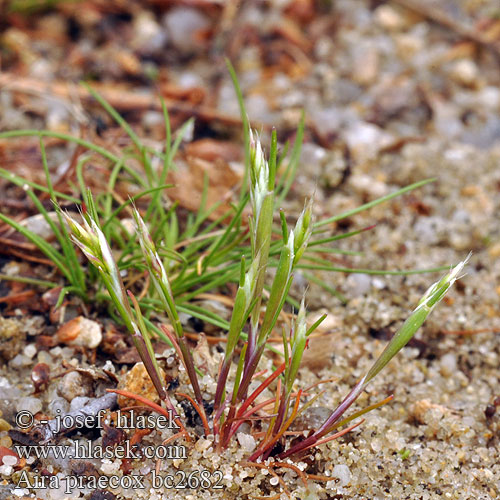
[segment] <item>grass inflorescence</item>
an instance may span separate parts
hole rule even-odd
[[[58,250],[8,215],[0,214],[0,219],[21,233],[49,259],[65,279],[60,291],[58,306],[67,294],[76,295],[86,302],[92,299],[110,304],[109,312],[128,330],[160,398],[180,422],[176,405],[165,388],[152,344],[155,335],[174,347],[190,381],[192,395],[185,395],[199,414],[206,436],[212,436],[218,451],[226,449],[244,422],[261,419],[263,432],[249,461],[275,456],[279,459],[302,456],[312,448],[344,434],[360,423],[351,423],[368,412],[388,402],[388,398],[345,417],[345,413],[375,376],[404,347],[462,272],[467,259],[456,266],[431,287],[373,365],[319,428],[310,430],[307,436],[291,445],[287,440],[292,423],[317,399],[304,390],[296,390],[299,367],[310,336],[323,320],[323,316],[311,326],[306,325],[306,299],[294,300],[289,293],[296,269],[387,274],[406,274],[431,271],[381,271],[338,267],[324,257],[324,250],[337,240],[356,236],[369,227],[342,234],[330,234],[328,227],[334,223],[424,185],[432,180],[424,180],[342,214],[318,221],[313,217],[313,199],[307,200],[293,228],[289,228],[285,214],[277,209],[289,191],[299,160],[304,121],[299,126],[296,141],[286,162],[285,152],[279,154],[276,131],[272,133],[267,158],[258,135],[250,129],[234,73],[230,68],[239,96],[244,125],[247,174],[240,191],[239,201],[217,217],[211,217],[221,205],[206,206],[208,183],[206,178],[198,212],[189,214],[181,221],[176,204],[169,202],[167,178],[190,122],[186,123],[173,138],[167,109],[163,105],[166,135],[164,148],[159,152],[146,146],[122,117],[89,87],[95,98],[128,134],[134,147],[118,153],[73,136],[43,131],[19,131],[0,134],[0,138],[38,135],[46,183],[44,187],[0,168],[0,175],[23,188],[56,235]],[[202,374],[196,364],[180,318],[182,312],[227,331],[224,355],[221,359],[211,413],[207,412],[200,382]],[[52,136],[77,144],[88,151],[76,161],[77,197],[55,190],[49,173],[44,140]],[[198,304],[196,299],[206,293],[223,290],[231,283],[236,285],[230,320],[225,319]],[[105,190],[91,193],[85,180],[85,165],[96,155],[111,168]],[[269,346],[268,339],[278,329],[282,340],[282,362],[263,378],[259,368]],[[117,191],[118,180],[125,180],[140,187],[140,192],[125,200]],[[287,301],[296,307],[297,315],[289,326],[278,320]],[[71,241],[79,247],[92,265],[87,274]],[[40,200],[37,191],[49,197],[54,207],[55,220]],[[268,388],[272,388],[275,397],[262,402],[257,399]],[[63,209],[69,203],[79,208],[81,217]],[[33,280],[34,284],[56,288],[59,283]],[[319,285],[343,299],[330,285],[319,280]],[[124,213],[134,220],[133,231],[125,225]],[[275,267],[273,281],[267,284],[270,267]],[[161,315],[167,315],[168,323],[155,321]],[[181,434],[189,438],[187,429],[181,424]],[[277,175],[278,169],[286,163],[284,174]],[[247,224],[245,220],[248,206],[251,213]],[[137,292],[136,282],[142,283],[143,289]],[[269,418],[259,416],[265,408]],[[262,381],[255,387],[258,374]]]

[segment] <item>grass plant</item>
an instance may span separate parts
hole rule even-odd
[[[266,433],[249,460],[265,459],[273,453],[279,441],[283,441],[287,431],[299,413],[303,391],[293,392],[302,357],[310,335],[327,316],[323,316],[308,329],[306,319],[305,297],[301,301],[297,316],[288,331],[283,329],[283,343],[284,361],[252,392],[249,385],[255,377],[269,338],[276,325],[293,280],[293,273],[306,250],[313,231],[312,201],[308,200],[293,229],[289,231],[283,213],[280,257],[267,301],[262,300],[266,271],[269,265],[273,221],[276,148],[272,146],[270,160],[266,162],[259,138],[252,132],[250,144],[250,200],[252,215],[249,223],[250,233],[250,263],[242,256],[240,264],[240,277],[227,336],[226,348],[218,373],[213,412],[210,423],[205,412],[201,390],[190,347],[186,340],[167,272],[148,229],[138,210],[134,208],[134,218],[144,261],[156,291],[170,321],[170,327],[161,325],[187,371],[194,396],[193,405],[200,415],[206,436],[213,435],[218,451],[225,449],[242,424],[253,417],[257,411],[267,406],[274,406]],[[95,217],[95,209],[90,209],[84,215],[85,228],[66,214],[73,239],[100,273],[115,306],[130,333],[161,399],[165,400],[169,408],[175,409],[161,384],[159,371],[139,304],[130,291],[129,296],[135,308],[134,316],[110,249]],[[393,338],[365,376],[361,378],[351,391],[318,429],[313,429],[312,434],[276,455],[280,459],[303,454],[312,448],[337,437],[344,432],[330,433],[388,401],[383,401],[343,419],[345,412],[353,404],[369,383],[408,342],[456,280],[466,264],[467,258],[428,289],[413,312]],[[263,404],[255,404],[256,398],[276,380],[276,398]],[[248,322],[249,327],[242,350],[238,354],[237,348],[243,338],[243,331]],[[236,358],[236,369],[234,377],[230,379],[230,370]],[[93,208],[92,195],[87,197]]]
[[[332,224],[427,184],[432,178],[418,182],[354,209],[319,221],[314,221],[312,200],[307,200],[293,228],[289,230],[285,214],[276,210],[290,189],[299,161],[304,122],[300,123],[296,141],[287,160],[288,144],[279,155],[276,131],[272,132],[267,159],[257,133],[251,131],[234,72],[231,68],[243,116],[247,174],[241,188],[238,202],[215,220],[209,218],[220,205],[206,206],[208,183],[206,178],[198,212],[181,219],[175,204],[169,203],[167,177],[190,123],[186,123],[174,137],[172,133],[167,108],[163,105],[166,135],[164,147],[159,151],[146,146],[119,113],[90,88],[90,92],[131,138],[132,147],[117,153],[77,137],[53,132],[28,130],[1,133],[0,138],[38,136],[47,186],[27,180],[0,168],[0,176],[23,188],[34,205],[50,225],[58,243],[57,249],[26,228],[15,218],[0,213],[0,219],[21,233],[49,259],[64,278],[58,305],[69,292],[81,298],[109,304],[109,311],[129,332],[162,401],[178,417],[177,409],[163,384],[151,341],[155,334],[174,347],[188,375],[193,395],[186,395],[200,415],[206,435],[213,436],[218,450],[226,449],[243,423],[257,418],[262,421],[263,434],[249,460],[295,457],[354,428],[352,421],[388,402],[388,398],[345,417],[345,413],[370,382],[410,339],[462,272],[467,259],[456,266],[429,289],[410,316],[369,370],[319,428],[291,446],[286,441],[294,419],[315,401],[306,390],[296,390],[298,372],[309,337],[325,317],[307,327],[305,297],[297,303],[289,293],[296,270],[378,274],[410,274],[440,270],[445,268],[405,271],[341,268],[325,256],[334,251],[333,243],[344,238],[353,237],[370,228],[363,228],[342,234],[331,234]],[[227,331],[227,342],[219,370],[211,415],[206,409],[193,356],[180,319],[182,312]],[[50,177],[44,139],[53,137],[77,144],[87,151],[77,161],[74,195],[55,190]],[[231,282],[237,285],[229,322],[195,301],[205,293],[226,289]],[[258,372],[272,334],[281,327],[283,361],[269,373]],[[91,158],[107,166],[109,173],[105,190],[88,191],[85,170]],[[299,311],[290,326],[283,325],[278,319],[288,301]],[[118,181],[140,186],[140,192],[127,200],[117,191]],[[55,207],[57,222],[53,220],[36,193],[47,195]],[[83,251],[92,266],[87,274],[70,239]],[[306,275],[343,301],[342,295],[317,277]],[[80,221],[63,208],[69,203],[79,207],[82,217]],[[276,397],[257,404],[257,397],[271,387]],[[135,231],[128,230],[123,219],[124,212],[134,218]],[[271,267],[277,268],[269,288],[265,280]],[[56,287],[60,283],[37,280],[38,285]],[[270,418],[263,420],[259,412],[267,408]],[[247,205],[252,209],[246,225],[244,215]],[[277,175],[278,170],[286,163],[284,174]],[[261,381],[255,389],[251,383],[257,379]],[[183,425],[181,435],[190,436]]]

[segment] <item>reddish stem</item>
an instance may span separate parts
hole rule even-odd
[[[144,397],[126,390],[114,389],[107,389],[107,392],[110,392],[118,394],[128,398],[133,399],[142,403],[149,407],[158,413],[170,419],[171,414],[161,406],[155,403]],[[175,422],[183,432],[185,432],[187,440],[190,441],[190,437],[175,410],[171,402],[167,399],[167,404],[169,404]]]

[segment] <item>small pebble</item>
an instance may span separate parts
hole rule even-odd
[[[90,396],[92,392],[92,384],[88,378],[75,371],[73,371],[63,376],[63,377],[59,383],[57,389],[58,394],[70,402],[75,398],[79,396]]]
[[[20,352],[23,347],[26,335],[22,328],[22,324],[17,319],[11,318],[4,318],[0,316],[0,361],[2,357],[6,360],[11,360]]]
[[[240,432],[238,433],[237,434],[237,438],[239,443],[245,451],[249,452],[249,453],[253,451],[256,447],[256,444],[255,439],[252,435]]]
[[[42,403],[39,398],[29,397],[22,397],[16,404],[16,409],[18,412],[23,411],[28,411],[34,415],[42,410]]]
[[[33,344],[28,344],[24,349],[24,355],[31,359],[34,357],[37,351],[36,346]]]
[[[30,358],[26,356],[23,354],[18,354],[9,362],[9,366],[10,366],[15,369],[20,369],[24,367],[28,366],[32,363]]]
[[[334,466],[332,473],[332,477],[335,477],[339,479],[340,483],[341,486],[345,486],[350,483],[351,478],[351,474],[350,470],[348,466],[344,464],[338,464]]]
[[[135,35],[131,43],[131,47],[137,50],[142,54],[156,54],[163,48],[168,39],[165,31],[156,21],[154,16],[151,12],[145,11],[139,13],[134,20],[134,27]]]
[[[2,447],[11,448],[13,443],[12,444],[12,439],[7,435],[3,435],[5,436],[0,436],[0,447]]]
[[[456,373],[457,367],[456,357],[453,353],[448,353],[443,355],[441,359],[441,371],[442,375],[448,377],[452,376]]]
[[[81,396],[77,396],[71,401],[70,406],[70,412],[74,412],[81,409],[89,403],[90,399],[89,397]]]
[[[484,412],[487,419],[491,418],[495,415],[496,411],[496,407],[494,405],[488,404],[486,407],[485,411]]]
[[[68,402],[65,398],[56,396],[49,402],[48,406],[48,410],[51,415],[55,416],[59,414],[63,415],[69,412],[69,406]]]
[[[92,349],[97,347],[100,343],[102,339],[102,330],[100,324],[92,320],[80,316],[73,319],[61,326],[57,333],[58,340],[61,342],[71,346],[78,346]]]
[[[37,363],[33,368],[31,374],[31,378],[35,388],[35,392],[39,392],[47,387],[50,380],[50,367],[45,363]]]
[[[1,418],[0,419],[0,432],[5,431],[6,431],[10,430],[11,426],[7,421]]]
[[[472,86],[476,81],[478,77],[478,68],[476,64],[472,60],[468,59],[463,59],[456,62],[453,67],[450,76],[458,83],[465,86]]]
[[[9,476],[12,474],[13,470],[12,466],[8,465],[1,465],[0,468],[0,475]]]
[[[141,362],[134,365],[134,366],[120,382],[118,386],[119,389],[124,389],[135,394],[137,394],[147,398],[155,402],[159,402],[159,396],[143,363]],[[135,401],[122,396],[118,396],[118,403],[120,407],[138,404]],[[160,372],[164,381],[165,375],[162,369],[160,367]]]
[[[195,450],[199,452],[202,452],[206,450],[212,446],[213,442],[207,439],[201,438],[196,442],[195,446]]]
[[[399,31],[409,27],[410,23],[410,18],[405,16],[401,11],[389,5],[385,4],[380,6],[375,10],[374,17],[375,22],[385,29],[392,31]]]
[[[209,27],[209,22],[205,15],[198,9],[187,7],[175,7],[168,12],[164,18],[164,22],[167,28],[170,40],[177,49],[184,53],[188,53],[196,49],[200,45],[196,38],[197,33]]]
[[[11,455],[5,455],[2,459],[3,464],[6,465],[11,466],[15,466],[18,462],[19,461],[15,456]]]
[[[370,291],[371,285],[371,276],[364,274],[350,274],[346,280],[346,287],[349,291],[352,297],[357,297],[362,296],[366,294]]]
[[[45,240],[49,240],[54,238],[54,232],[45,218],[45,216],[41,214],[37,214],[29,217],[23,220],[20,224],[28,230],[33,233]],[[53,223],[58,223],[58,214],[55,212],[49,212],[48,214]]]

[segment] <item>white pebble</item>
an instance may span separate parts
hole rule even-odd
[[[239,432],[241,433],[237,433],[237,438],[240,445],[244,450],[248,452],[252,452],[255,448],[256,447],[256,443],[254,438],[252,435]]]
[[[108,475],[112,475],[117,473],[120,468],[121,462],[121,460],[117,459],[115,461],[111,462],[111,460],[107,459],[103,459],[100,469],[104,474]]]
[[[364,274],[350,274],[346,280],[346,286],[352,295],[356,297],[364,295],[368,293],[371,287],[371,276]]]
[[[212,443],[210,440],[202,438],[201,438],[196,442],[195,446],[195,450],[201,453],[202,452],[209,448],[211,445],[212,447]]]
[[[100,343],[102,339],[102,329],[99,323],[89,319],[80,316],[62,325],[57,334],[59,341],[71,346],[78,346],[92,349],[97,347]]]
[[[28,493],[30,493],[28,489],[18,488],[16,488],[12,491],[13,495],[20,497],[23,497],[30,494]]]
[[[91,398],[83,396],[78,396],[73,399],[70,404],[70,412],[73,412],[81,409],[86,405],[87,405]]]
[[[456,372],[457,368],[457,364],[455,355],[451,353],[447,353],[441,357],[440,363],[441,365],[441,373],[445,376],[451,376]]]
[[[11,475],[13,471],[13,467],[9,465],[3,465],[1,466],[0,467],[0,474],[2,475],[9,476]]]
[[[59,382],[57,388],[57,393],[69,402],[71,402],[79,396],[83,396],[87,397],[91,395],[92,385],[89,379],[76,371],[65,374]]]
[[[23,354],[17,354],[9,363],[10,366],[15,369],[19,369],[30,365],[31,363],[31,359]]]
[[[17,464],[18,460],[14,455],[5,455],[2,460],[3,464],[9,466],[14,466]]]
[[[272,477],[269,481],[272,486],[276,486],[279,482],[279,478],[275,476],[276,477]]]
[[[380,5],[375,11],[374,17],[376,22],[383,28],[390,30],[396,31],[404,29],[406,24],[404,19],[398,11],[391,6],[387,5]]]
[[[345,486],[350,482],[351,478],[351,474],[350,470],[347,465],[343,464],[338,464],[334,466],[332,473],[332,477],[336,477],[340,480],[340,484],[341,486]]]
[[[41,401],[37,398],[31,397],[23,397],[17,402],[16,407],[16,411],[28,411],[34,415],[42,410],[42,405]]]
[[[199,44],[195,37],[197,33],[209,27],[209,22],[207,18],[196,9],[187,7],[177,7],[169,11],[164,18],[164,22],[167,28],[172,44],[178,49],[185,53],[197,48]]]
[[[477,79],[478,75],[478,67],[472,60],[468,59],[463,59],[457,62],[456,62],[451,72],[451,76],[457,83],[468,86],[474,84]]]
[[[33,344],[28,344],[24,349],[24,355],[31,359],[34,357],[37,351],[35,345]]]
[[[497,87],[491,86],[486,86],[478,92],[476,97],[480,104],[491,109],[494,109],[500,107],[500,91]]]
[[[50,350],[50,354],[54,357],[56,357],[60,356],[62,352],[62,348],[60,346],[56,346]]]

